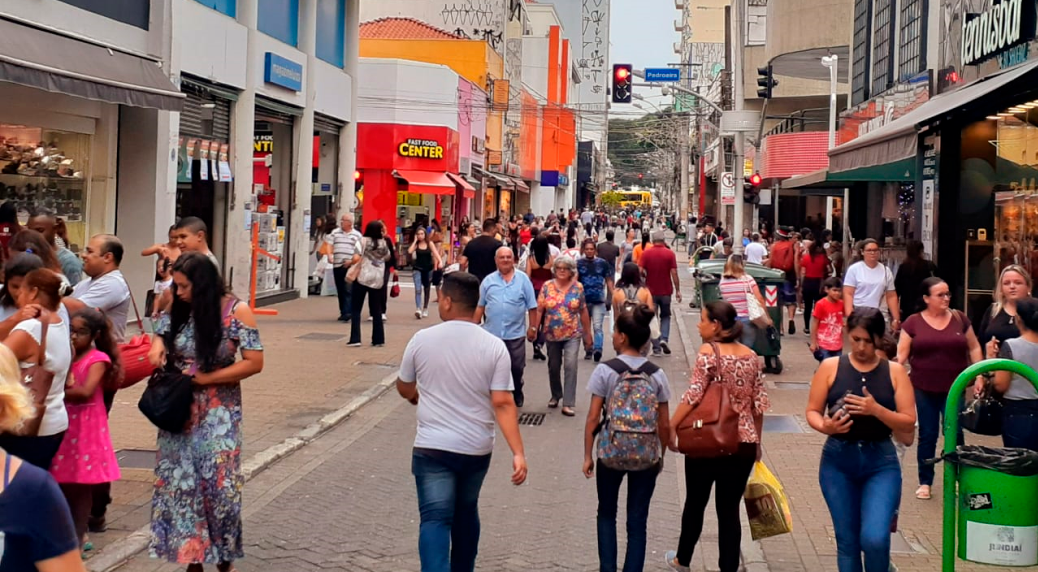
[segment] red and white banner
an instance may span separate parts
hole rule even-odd
[[[765,302],[768,307],[776,307],[778,304],[778,286],[772,285],[770,286],[765,286]]]

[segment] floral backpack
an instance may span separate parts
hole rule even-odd
[[[663,453],[658,433],[658,411],[657,382],[651,378],[660,368],[648,360],[636,370],[620,359],[612,359],[604,363],[621,376],[607,399],[604,408],[604,416],[597,442],[597,456],[605,466],[618,470],[637,471],[647,469],[658,464]]]

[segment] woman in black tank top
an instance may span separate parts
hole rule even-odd
[[[853,312],[846,322],[851,351],[848,355],[830,358],[822,362],[812,381],[806,415],[809,424],[816,430],[830,436],[823,448],[819,472],[820,485],[831,514],[837,541],[839,572],[861,572],[864,557],[864,572],[887,572],[890,564],[890,527],[900,500],[902,481],[900,463],[891,437],[892,433],[914,432],[915,419],[914,393],[904,368],[895,362],[889,362],[877,353],[877,345],[887,329],[882,315],[877,309],[861,308]]]

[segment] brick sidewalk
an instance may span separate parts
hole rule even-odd
[[[805,415],[809,384],[817,365],[807,346],[809,338],[802,333],[802,315],[797,314],[797,334],[783,336],[781,357],[785,367],[781,375],[766,376],[772,406],[764,434],[764,461],[782,483],[791,502],[794,525],[794,533],[763,540],[760,544],[772,572],[836,572],[836,545],[831,519],[818,482],[818,469],[822,446],[826,438],[809,427]],[[914,445],[906,453],[903,471],[902,500],[899,519],[899,532],[892,539],[893,561],[902,572],[941,570],[942,525],[943,465],[938,465],[931,501],[916,500],[914,494],[918,485],[916,451]],[[695,338],[700,317],[698,310],[691,310],[686,302],[681,310],[687,331]],[[958,561],[955,569],[964,571],[1005,569]],[[1000,439],[967,435],[969,443],[1001,446]],[[688,298],[692,290],[692,281],[682,265],[683,290]],[[938,451],[944,446],[942,439],[938,444]]]
[[[413,290],[404,288],[400,297],[389,301],[389,321],[386,326],[387,344],[381,348],[370,347],[371,323],[363,322],[362,337],[366,345],[360,348],[346,348],[350,325],[337,322],[337,301],[331,297],[310,298],[276,305],[279,315],[257,317],[265,352],[264,372],[243,382],[244,422],[244,459],[282,442],[328,413],[337,410],[395,370],[404,347],[415,331],[430,324],[431,318],[420,321],[414,318]],[[109,511],[109,530],[105,533],[89,535],[98,550],[149,523],[156,430],[137,409],[137,402],[144,389],[144,383],[117,394],[110,421],[114,447],[120,452],[123,479],[113,485],[114,502]]]

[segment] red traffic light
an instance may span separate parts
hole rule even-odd
[[[639,179],[642,179],[643,178],[643,174],[641,173],[639,173],[638,176]]]
[[[749,181],[751,185],[756,186],[760,186],[762,182],[762,178],[759,173],[755,173],[750,176]]]
[[[630,71],[625,67],[617,67],[615,71],[616,79],[619,80],[625,80],[629,77]]]
[[[357,181],[361,180],[362,176],[360,171],[359,170],[354,172],[354,177],[355,181]]]

